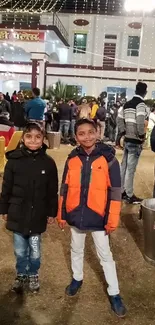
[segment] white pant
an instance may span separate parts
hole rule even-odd
[[[104,121],[100,121],[101,131],[101,140],[105,139],[104,138],[105,128],[105,122]]]
[[[108,285],[108,290],[107,288],[108,293],[110,296],[119,294],[119,289],[117,276],[115,263],[110,249],[109,242],[109,238],[105,233],[104,231],[93,231],[95,232],[91,232],[99,259],[104,272],[105,278]],[[83,279],[83,268],[84,250],[85,244],[86,232],[78,230],[77,228],[73,227],[71,227],[71,263],[73,274],[73,278],[78,281],[84,280]]]

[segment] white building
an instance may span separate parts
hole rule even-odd
[[[63,29],[61,24],[54,22],[52,14],[43,14],[40,18],[39,32],[44,34],[44,38],[37,41],[25,41],[21,38],[16,37],[11,39],[4,40],[0,40],[0,87],[3,92],[17,90],[23,86],[23,83],[31,83],[32,59],[38,60],[39,64],[37,70],[37,84],[42,90],[46,83],[47,87],[54,84],[59,78],[63,82],[70,85],[77,85],[82,87],[82,94],[97,96],[103,91],[107,91],[110,98],[124,92],[129,99],[134,93],[137,76],[137,67],[139,58],[140,46],[140,38],[142,18],[137,16],[110,16],[90,14],[70,14],[60,13],[59,18],[65,29]],[[141,52],[140,65],[141,69],[139,78],[148,84],[148,98],[155,98],[155,58],[154,54],[155,44],[155,21],[154,17],[149,16],[144,19],[144,26],[143,41],[141,45]],[[18,26],[12,30],[11,25],[5,25],[1,16],[0,33],[4,31],[4,26],[13,33],[19,32]],[[37,27],[29,25],[29,33],[38,31]],[[22,30],[26,30],[21,23]],[[47,60],[46,67],[44,67],[45,60]],[[46,82],[43,75],[46,74]],[[53,26],[57,28],[57,31]],[[11,48],[14,48],[12,52]]]

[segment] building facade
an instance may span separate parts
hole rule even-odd
[[[69,85],[76,85],[80,87],[82,95],[92,95],[97,97],[102,91],[107,91],[109,98],[114,98],[123,94],[128,98],[132,97],[135,87],[137,76],[137,67],[140,62],[140,70],[139,79],[148,83],[148,98],[155,98],[155,58],[154,54],[155,42],[155,20],[152,16],[145,17],[143,27],[143,39],[140,43],[141,31],[142,17],[130,16],[108,16],[96,14],[76,14],[59,13],[59,20],[57,17],[53,18],[52,14],[44,14],[38,18],[38,23],[28,24],[29,38],[25,39],[22,33],[27,32],[27,29],[16,24],[13,25],[5,23],[1,14],[0,35],[0,86],[2,91],[12,91],[30,85],[36,78],[36,84],[42,89],[56,83],[59,78],[63,82]],[[13,33],[15,37],[8,36],[8,40],[1,37],[7,27],[8,33]],[[39,31],[38,39],[35,38],[38,31]],[[33,78],[30,76],[33,70]],[[17,35],[20,31],[21,36]]]

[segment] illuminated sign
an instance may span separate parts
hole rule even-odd
[[[21,41],[32,42],[44,41],[44,32],[40,32],[22,31],[16,31],[0,30],[0,40],[8,40],[13,41],[13,40],[17,41]]]

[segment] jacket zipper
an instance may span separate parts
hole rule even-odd
[[[33,180],[32,194],[32,199],[31,212],[30,225],[32,220],[33,219],[33,215],[34,203],[34,196],[35,184],[35,180]],[[33,161],[34,162],[37,160],[34,158]],[[33,232],[31,230],[30,229],[29,233]]]
[[[81,223],[81,227],[82,227],[84,212],[85,205],[86,201],[87,185],[87,172],[89,160],[90,157],[88,155],[86,158],[85,176],[84,185],[83,195],[82,206],[81,220],[80,225]]]

